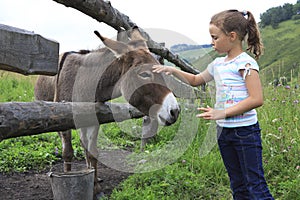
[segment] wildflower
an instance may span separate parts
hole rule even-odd
[[[299,102],[299,100],[294,100],[293,102],[294,104],[298,104]]]
[[[58,149],[59,148],[55,147],[55,153],[56,157],[58,154]]]
[[[282,132],[283,128],[282,127],[278,127],[278,131],[281,132]]]
[[[276,118],[271,121],[274,123],[278,121],[279,120]]]
[[[285,89],[290,89],[290,87],[291,86],[287,85],[286,84]]]
[[[296,165],[296,169],[299,170],[300,168],[299,164],[297,167]]]
[[[138,164],[143,164],[147,162],[147,160],[145,159],[143,159],[139,161],[138,160]]]

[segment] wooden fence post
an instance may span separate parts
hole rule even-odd
[[[39,35],[32,32],[17,28],[1,24],[0,25],[0,69],[20,73],[26,75],[40,74],[47,75],[55,75],[57,72],[58,61],[59,55],[59,44],[52,40],[47,39]]]

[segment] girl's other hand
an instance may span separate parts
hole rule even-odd
[[[201,107],[196,110],[199,110],[204,112],[200,114],[195,115],[197,116],[195,117],[202,118],[208,120],[217,120],[226,118],[226,115],[225,110],[217,110],[212,108],[208,106],[205,108],[206,107]]]

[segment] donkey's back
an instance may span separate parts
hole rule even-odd
[[[89,51],[81,51],[79,52],[66,52],[60,55],[59,61],[58,65],[59,65],[58,75],[50,76],[40,75],[37,80],[34,89],[35,100],[52,101],[72,101],[72,92],[77,72],[83,60],[85,55],[89,53]],[[59,78],[65,81],[58,82]]]
[[[34,95],[36,100],[51,101],[55,100],[54,99],[55,89],[55,80],[56,80],[54,76],[46,76],[43,75],[39,76],[36,82],[34,89]]]

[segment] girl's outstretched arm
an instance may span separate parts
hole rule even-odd
[[[209,73],[207,70],[195,75],[191,73],[185,72],[174,67],[162,65],[154,65],[153,68],[153,72],[158,73],[163,73],[163,72],[168,75],[173,75],[182,81],[192,86],[198,86],[206,83],[212,80],[213,78]]]

